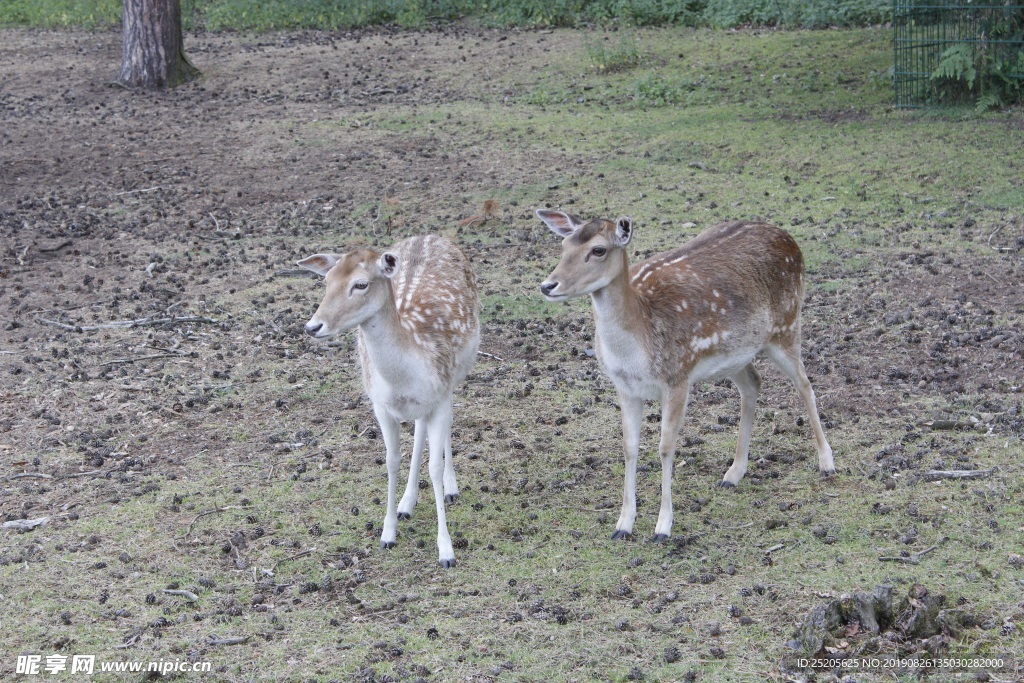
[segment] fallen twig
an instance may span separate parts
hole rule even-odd
[[[5,522],[0,526],[5,529],[15,529],[19,531],[29,531],[50,521],[50,517],[41,517],[34,519],[22,519],[12,520]]]
[[[163,589],[163,593],[171,595],[181,596],[192,602],[198,602],[199,599],[197,595],[191,592],[186,590],[174,589]]]
[[[315,277],[318,275],[314,272],[306,269],[282,269],[275,272],[272,277]]]
[[[277,568],[283,563],[295,560],[310,555],[318,549],[314,547],[277,561],[274,565],[271,571],[276,572]]]
[[[99,367],[121,364],[125,364],[154,359],[167,358],[179,358],[181,354],[173,353],[166,353],[162,354],[154,354],[132,358],[126,358],[116,359],[99,364]]]
[[[52,475],[47,474],[43,473],[29,472],[20,473],[10,475],[5,479],[10,480],[25,478],[29,478],[52,479]]]
[[[74,325],[41,318],[35,318],[38,322],[71,331],[92,331],[104,329],[116,329],[140,327],[166,324],[189,323],[195,323],[218,324],[218,320],[210,318],[197,316],[179,316],[164,318],[146,318],[118,321],[96,325]]]
[[[156,186],[154,187],[148,188],[129,191],[123,191],[115,194],[114,196],[119,196],[137,193],[146,193],[162,189],[161,186]]]
[[[138,626],[131,635],[125,637],[123,643],[114,647],[117,649],[127,649],[137,643],[141,637],[142,633],[142,629]]]
[[[37,250],[44,253],[55,252],[73,244],[72,240],[68,239],[56,245],[47,247],[38,247]]]
[[[945,479],[972,479],[985,478],[992,475],[997,470],[994,468],[983,470],[932,470],[924,473],[923,478],[928,481],[935,481]]]
[[[482,351],[478,351],[478,355],[494,359],[500,362],[506,362],[505,359],[493,354],[487,353]]]
[[[208,642],[210,645],[221,646],[226,646],[242,644],[246,643],[250,638],[250,636],[244,636],[226,637],[222,638],[210,635]]]
[[[191,521],[185,534],[186,539],[190,535],[195,524],[201,518],[209,515],[234,509],[249,509],[253,506],[247,505],[243,506],[233,505],[224,506],[201,512]]]
[[[917,552],[905,557],[903,556],[880,556],[879,561],[897,562],[909,564],[918,564],[922,556],[935,550],[938,546],[932,546],[921,551]]]
[[[61,479],[82,477],[87,476],[99,475],[103,474],[103,470],[92,470],[84,472],[70,473],[57,475],[57,478]]]
[[[989,246],[997,251],[1003,252],[1004,251],[1009,251],[1012,249],[1009,247],[1003,247],[993,246],[992,243],[993,238],[1008,225],[1004,223],[990,234],[988,238],[987,242]]]

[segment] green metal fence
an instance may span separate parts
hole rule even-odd
[[[895,103],[897,107],[917,107],[935,104],[951,104],[971,102],[986,98],[999,105],[1024,100],[1024,5],[1004,3],[979,4],[941,0],[894,0],[893,18],[895,63],[894,68]]]

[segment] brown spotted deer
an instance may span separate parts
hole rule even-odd
[[[446,523],[445,504],[457,500],[458,490],[452,462],[451,429],[453,414],[453,391],[473,367],[479,345],[478,294],[474,273],[467,258],[452,241],[436,236],[420,236],[405,240],[383,254],[365,248],[341,255],[316,253],[297,264],[326,277],[326,295],[304,330],[317,339],[338,335],[358,326],[358,345],[365,389],[370,398],[385,442],[388,479],[387,505],[380,545],[388,550],[396,545],[397,520],[410,518],[417,499],[419,469],[425,440],[429,443],[428,469],[434,492],[437,513],[439,562],[445,568],[455,567],[454,551]],[[400,455],[400,422],[415,422],[409,480],[400,504],[395,502]]]
[[[644,400],[660,399],[662,416],[659,452],[662,464],[661,507],[652,542],[669,538],[673,521],[671,486],[676,439],[683,422],[691,386],[701,380],[729,377],[740,389],[741,413],[735,459],[719,485],[734,487],[745,474],[760,378],[752,362],[760,354],[766,355],[794,382],[806,406],[817,446],[819,469],[824,476],[834,472],[833,456],[818,415],[814,393],[801,361],[801,309],[804,287],[802,254],[792,236],[777,227],[755,222],[729,222],[709,228],[683,246],[629,266],[626,248],[635,233],[631,219],[585,221],[561,211],[540,210],[536,213],[563,240],[561,261],[540,288],[547,300],[556,301],[590,294],[595,315],[597,355],[617,389],[622,413],[625,462],[625,483],[622,510],[612,539],[631,536],[636,514],[636,471]]]

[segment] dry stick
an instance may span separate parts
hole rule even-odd
[[[123,643],[114,647],[114,649],[125,649],[130,647],[134,645],[141,638],[142,632],[141,628],[138,628],[130,637],[126,637]]]
[[[487,353],[482,351],[478,351],[478,355],[494,359],[500,362],[506,362],[505,359],[493,354]]]
[[[146,193],[154,191],[161,189],[161,186],[157,186],[149,188],[128,191],[123,191],[115,194],[114,196],[119,196],[137,193]]]
[[[250,636],[238,636],[221,638],[210,635],[208,642],[210,645],[225,646],[243,644],[249,640]]]
[[[281,559],[276,562],[270,572],[275,572],[280,565],[287,562],[307,556],[311,554],[318,549],[314,547],[303,551],[291,556]]]
[[[180,354],[174,353],[166,353],[164,354],[155,354],[133,358],[126,358],[116,359],[99,364],[99,367],[111,365],[134,363],[135,362],[153,359],[168,358],[180,358]]]
[[[992,240],[995,236],[997,234],[1006,227],[1007,223],[1005,223],[993,231],[990,235],[988,239],[988,245],[997,251],[1009,251],[1012,249],[1009,247],[1000,247],[992,245]]]
[[[985,478],[992,475],[997,470],[994,468],[983,470],[932,470],[924,473],[923,478],[928,481],[935,481],[945,479],[972,479]]]
[[[186,538],[190,535],[195,524],[202,517],[221,512],[234,509],[250,509],[252,505],[240,506],[229,505],[205,511],[198,514],[189,525],[184,537]]]
[[[195,316],[179,316],[167,318],[144,318],[132,320],[126,320],[96,325],[72,325],[42,318],[35,318],[38,322],[71,331],[93,331],[103,329],[114,329],[139,327],[164,324],[189,323],[199,323],[218,324],[218,320],[210,318]]]
[[[199,600],[198,596],[191,592],[186,590],[172,589],[163,589],[162,592],[166,594],[179,596],[183,597],[192,602],[198,602]]]
[[[878,561],[887,561],[911,564],[918,564],[921,556],[931,552],[937,548],[937,546],[933,546],[916,553],[911,554],[909,557],[897,556],[880,556]]]
[[[317,274],[306,269],[282,269],[275,272],[271,277],[316,277]]]
[[[52,479],[52,475],[41,473],[27,472],[25,473],[20,473],[11,475],[5,478],[8,480],[11,480],[23,478],[29,478]]]
[[[65,247],[70,246],[74,243],[69,239],[54,246],[46,247],[38,247],[37,250],[46,253],[59,251]]]
[[[99,475],[103,474],[103,470],[92,470],[90,471],[74,473],[69,473],[57,475],[57,478],[61,479],[82,477],[95,475]]]

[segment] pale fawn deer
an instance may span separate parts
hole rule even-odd
[[[380,545],[388,550],[396,545],[397,520],[410,518],[417,499],[419,469],[425,439],[429,444],[428,469],[434,492],[438,524],[437,542],[440,564],[446,568],[455,567],[454,551],[446,523],[445,504],[457,500],[458,490],[452,460],[451,429],[453,418],[453,391],[473,367],[479,344],[479,298],[474,274],[468,259],[453,242],[433,235],[406,239],[382,254],[364,248],[343,255],[315,254],[297,264],[326,277],[326,295],[304,330],[317,339],[338,335],[358,326],[358,347],[365,390],[370,398],[385,442],[388,483],[387,504]],[[397,505],[395,501],[400,455],[400,422],[415,422],[409,478],[403,497]]]
[[[683,422],[691,386],[701,380],[730,377],[740,391],[741,409],[735,459],[719,485],[734,487],[745,474],[760,377],[751,361],[763,353],[793,381],[807,409],[817,446],[818,466],[823,476],[834,472],[833,456],[818,415],[815,396],[801,361],[801,310],[804,288],[802,251],[790,235],[777,227],[757,222],[729,222],[709,228],[683,246],[630,266],[626,249],[635,231],[631,219],[585,221],[561,211],[540,210],[536,214],[563,239],[561,261],[540,288],[547,300],[556,301],[590,294],[595,315],[597,356],[617,389],[622,415],[625,463],[625,483],[622,509],[612,538],[631,536],[636,515],[636,471],[644,400],[661,400],[661,434],[659,450],[662,465],[661,506],[652,542],[662,542],[670,536],[673,519],[671,486],[676,439]]]

